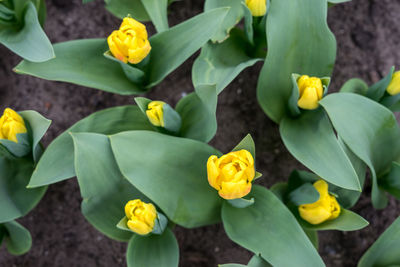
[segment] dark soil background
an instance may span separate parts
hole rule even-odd
[[[29,253],[19,257],[9,255],[4,248],[0,249],[0,266],[124,266],[126,244],[110,240],[93,228],[80,213],[81,196],[75,178],[51,186],[37,208],[19,221],[31,231],[34,245]],[[349,78],[360,77],[370,83],[375,82],[385,75],[392,65],[400,66],[400,0],[355,0],[329,9],[329,24],[338,41],[338,57],[331,89],[336,90]],[[288,152],[281,142],[277,126],[267,118],[257,104],[255,90],[261,63],[244,71],[219,97],[218,114],[219,131],[211,144],[223,151],[228,151],[249,132],[256,141],[258,170],[264,174],[261,183],[269,187],[278,181],[284,181],[292,170],[301,166]],[[133,103],[133,98],[115,95],[70,84],[46,81],[13,73],[12,68],[21,60],[1,45],[0,50],[0,110],[8,106],[18,110],[33,109],[54,121],[44,140],[45,145],[49,144],[53,139],[78,120],[96,111],[109,107]],[[363,253],[391,223],[400,213],[400,204],[392,198],[386,210],[375,211],[370,204],[370,186],[367,185],[363,196],[354,210],[370,222],[370,226],[361,231],[343,233],[335,231],[320,232],[320,253],[328,266],[355,266]],[[121,21],[104,10],[102,1],[96,1],[83,6],[80,1],[48,0],[48,19],[46,25],[46,32],[53,43],[83,38],[106,37]],[[246,263],[252,254],[230,241],[225,234],[222,225],[191,229],[176,228],[176,233],[180,246],[181,259],[180,266],[188,267],[209,266],[231,262]],[[145,96],[154,99],[162,99],[174,105],[184,93],[192,92],[191,74],[192,58]],[[172,4],[169,17],[171,24],[176,24],[201,12],[204,1],[193,1],[185,0]],[[149,32],[154,34],[154,28],[149,25]]]

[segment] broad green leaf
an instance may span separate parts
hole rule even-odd
[[[32,135],[32,139],[31,141],[33,158],[36,163],[38,161],[40,157],[42,152],[42,148],[40,146],[40,141],[47,131],[52,121],[47,119],[37,112],[32,110],[26,110],[28,111],[24,111],[20,112],[20,114],[24,119],[24,120],[28,122],[31,130]]]
[[[306,183],[299,187],[295,190],[289,193],[288,197],[291,202],[297,206],[305,204],[308,204],[313,203],[319,200],[320,196],[320,194],[319,193],[311,183]]]
[[[329,191],[339,196],[338,201],[342,207],[348,209],[354,206],[357,202],[361,195],[362,191],[349,190],[342,188],[332,184],[329,184]],[[345,143],[339,138],[339,142],[350,160],[358,176],[361,188],[365,187],[364,186],[366,175],[366,164],[351,151]]]
[[[366,82],[362,80],[357,78],[354,78],[349,80],[341,87],[340,92],[356,93],[361,95],[365,95],[368,89],[368,86]]]
[[[131,233],[119,229],[115,226],[125,214],[124,209],[125,205],[129,200],[140,199],[147,202],[147,198],[129,183],[122,175],[117,165],[113,154],[111,148],[109,140],[106,135],[91,133],[76,133],[71,135],[74,142],[75,160],[75,170],[83,200],[81,206],[82,212],[86,219],[97,229],[110,238],[121,241],[128,241],[132,237]]]
[[[352,1],[350,0],[329,0],[328,3],[336,4],[348,2]]]
[[[194,92],[182,98],[178,103],[175,110],[180,114],[182,121],[182,125],[180,131],[180,136],[205,142],[209,142],[214,137],[217,130],[216,112],[217,104],[217,93],[214,85],[201,84],[203,85],[197,85]]]
[[[228,8],[219,8],[201,14],[171,28],[167,31],[162,32],[151,37],[150,41],[152,48],[150,55],[150,61],[147,67],[148,82],[147,89],[157,84],[186,60],[205,44],[214,34],[228,12]]]
[[[247,265],[238,264],[230,263],[228,264],[217,265],[219,266],[217,267],[247,267]]]
[[[229,7],[229,11],[225,18],[219,27],[217,31],[211,39],[212,42],[217,42],[221,43],[222,42],[229,37],[230,30],[234,28],[236,24],[238,24],[244,15],[244,9],[242,5],[243,0],[206,0],[204,6],[204,11],[210,11],[210,10],[222,7]]]
[[[174,235],[170,229],[167,227],[162,235],[154,235],[146,236],[134,235],[129,242],[126,255],[128,267],[142,267],[146,266],[163,267],[177,267],[179,262],[179,250],[178,243]]]
[[[162,32],[168,30],[169,26],[168,25],[168,19],[167,14],[168,0],[141,0],[142,3],[157,31],[158,32]]]
[[[221,199],[213,188],[208,184],[207,177],[206,164],[208,157],[219,152],[205,143],[189,139],[175,137],[147,131],[129,131],[110,136],[112,149],[121,172],[135,187],[148,197],[174,222],[188,228],[201,226],[218,222],[220,218],[219,213],[221,205]]]
[[[15,67],[14,71],[20,74],[25,74],[48,80],[67,82],[123,95],[139,94],[144,92],[142,88],[130,81],[126,76],[119,63],[110,60],[103,56],[103,53],[107,51],[108,47],[105,39],[84,39],[82,40],[77,40],[60,43],[54,45],[56,58],[40,63],[35,63],[24,60]]]
[[[0,43],[4,45],[12,51],[29,61],[36,62],[43,62],[55,57],[52,45],[44,32],[39,22],[36,9],[33,3],[29,1],[25,7],[25,11],[23,25],[22,29],[9,28],[0,30]]]
[[[383,192],[378,185],[378,178],[387,172],[390,168],[393,160],[397,159],[400,155],[400,130],[396,120],[392,112],[378,103],[360,95],[349,93],[336,93],[323,98],[320,102],[327,112],[334,127],[338,134],[355,155],[364,161],[371,171],[373,180],[372,193],[372,199],[373,205],[377,208],[382,208],[386,206],[387,199]]]
[[[240,198],[236,198],[238,199],[233,199],[227,200],[229,204],[236,208],[245,208],[254,204],[254,198],[248,199]]]
[[[129,15],[133,18],[140,21],[149,21],[150,19],[149,14],[148,16],[147,12],[142,3],[142,0],[105,0],[106,5],[106,9],[114,15],[122,19],[127,16]]]
[[[398,217],[392,224],[365,253],[360,260],[357,266],[360,267],[390,266],[395,266],[400,265],[400,256],[399,252],[400,242],[400,217]]]
[[[393,66],[389,72],[387,76],[386,76],[381,80],[370,87],[367,91],[367,97],[373,100],[378,101],[384,96],[386,90],[392,79],[393,74],[395,69],[394,66]]]
[[[295,218],[282,202],[271,192],[264,188],[258,185],[254,185],[249,197],[255,197],[255,203],[247,208],[241,209],[234,208],[225,201],[222,208],[222,218],[224,227],[227,234],[230,239],[241,246],[259,255],[273,266],[324,266],[322,261],[317,252],[302,229],[297,222]]]
[[[12,160],[1,157],[0,162],[0,223],[6,222],[21,217],[25,215],[34,208],[43,196],[47,188],[45,187],[30,189],[26,188],[33,170],[33,163],[29,160],[25,158],[21,158]]]
[[[69,133],[90,132],[109,135],[128,130],[152,130],[153,128],[137,106],[121,106],[103,110],[92,114],[76,123],[59,136],[50,144],[41,157],[29,183],[29,187],[35,187],[55,183],[75,176],[74,163],[73,141]]]
[[[348,231],[352,231],[359,230],[369,225],[368,221],[367,221],[359,215],[351,211],[342,208],[340,216],[333,220],[329,220],[317,225],[312,225],[300,218],[301,217],[297,214],[299,222],[305,229],[318,231],[325,230],[333,230]]]
[[[392,165],[390,172],[381,179],[380,184],[383,188],[398,199],[400,199],[400,178],[399,180],[400,174],[400,164],[396,162],[393,162]]]
[[[32,243],[32,239],[30,234],[29,231],[17,222],[15,221],[11,221],[3,224],[6,229],[7,233],[5,239],[6,246],[8,251],[10,253],[14,255],[21,255],[29,251],[31,247]]]
[[[319,246],[319,243],[318,232],[314,230],[306,229],[303,228],[303,229],[305,233],[308,237],[311,242],[316,249],[318,250]]]
[[[218,94],[242,71],[246,68],[251,66],[262,59],[249,57],[246,52],[250,49],[251,46],[243,35],[238,29],[234,29],[231,33],[230,37],[222,43],[212,44],[214,43],[209,42],[203,46],[200,55],[196,60],[193,66],[192,73],[192,80],[195,85],[205,83],[215,83],[217,87],[217,92]]]
[[[354,169],[349,159],[336,138],[334,131],[327,116],[322,109],[312,111],[305,111],[300,117],[294,118],[285,117],[282,121],[280,127],[280,131],[284,144],[293,156],[317,175],[329,182],[336,185],[347,189],[360,191],[361,189],[357,174]]]
[[[268,53],[258,81],[257,92],[258,101],[266,114],[273,120],[278,123],[281,121],[287,111],[288,100],[292,91],[291,74],[296,73],[319,77],[331,76],[332,71],[336,55],[336,44],[335,37],[329,29],[326,21],[327,15],[327,6],[326,1],[314,0],[304,0],[300,1],[286,0],[281,0],[277,1],[271,1],[267,19],[267,31]]]
[[[254,255],[249,262],[247,266],[250,267],[272,267],[272,265],[271,265],[259,256],[255,255]]]
[[[255,160],[256,156],[256,153],[254,140],[252,138],[250,134],[248,134],[231,150],[234,151],[238,151],[243,149],[249,151],[252,155]]]

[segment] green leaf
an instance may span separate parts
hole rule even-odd
[[[125,215],[118,223],[118,224],[115,226],[119,229],[133,233],[135,233],[127,226],[128,220],[128,219]]]
[[[122,131],[133,130],[153,130],[152,126],[148,121],[147,117],[145,117],[137,106],[121,106],[103,110],[92,114],[76,123],[59,136],[50,144],[41,157],[29,183],[29,187],[35,187],[55,183],[75,176],[74,163],[73,141],[69,133],[72,132],[76,133],[81,132],[90,132],[111,135]]]
[[[234,151],[238,151],[243,149],[249,151],[252,155],[255,160],[256,156],[256,153],[254,140],[252,138],[250,134],[248,134],[231,150]]]
[[[357,202],[361,195],[362,191],[349,190],[342,188],[332,184],[329,184],[329,191],[339,196],[338,201],[342,207],[348,209],[354,206]],[[345,143],[339,138],[339,142],[346,154],[350,160],[357,174],[360,184],[361,188],[363,188],[365,182],[366,174],[366,164],[351,151]]]
[[[121,241],[129,241],[132,235],[124,231],[119,230],[116,226],[120,219],[125,215],[124,210],[125,205],[129,200],[140,199],[144,201],[148,200],[144,195],[135,188],[124,178],[119,169],[113,155],[108,137],[106,135],[91,133],[71,133],[74,144],[75,158],[75,170],[83,200],[81,206],[82,212],[86,219],[97,229],[110,238]]]
[[[254,198],[248,199],[240,198],[236,198],[238,199],[233,199],[227,200],[229,204],[236,208],[245,208],[250,206],[254,204]]]
[[[304,229],[303,227],[303,229],[305,233],[308,237],[309,239],[317,250],[318,250],[319,246],[319,243],[318,232],[314,230],[308,229]]]
[[[179,260],[179,249],[178,244],[174,235],[168,227],[162,235],[154,235],[146,236],[134,235],[129,242],[126,255],[127,259],[127,263],[128,267],[141,267],[146,266],[169,267],[177,267]]]
[[[362,80],[357,78],[354,78],[349,80],[341,87],[340,92],[357,93],[355,94],[365,95],[368,89],[368,86],[366,82]]]
[[[113,62],[102,55],[109,48],[105,39],[84,39],[82,40],[77,40],[60,43],[54,45],[56,58],[40,63],[35,63],[24,60],[15,67],[14,71],[20,74],[25,74],[48,80],[57,81],[61,81],[80,85],[105,91],[124,95],[139,94],[144,92],[141,87],[131,82],[126,76],[123,70],[118,62]]]
[[[121,19],[129,15],[133,18],[140,21],[149,21],[150,19],[149,15],[144,7],[143,3],[142,5],[142,0],[105,0],[107,10],[117,17]]]
[[[27,133],[20,133],[16,135],[17,141],[17,142],[12,141],[7,139],[0,139],[0,145],[6,148],[10,153],[16,157],[23,157],[28,155],[31,151],[32,150],[29,138],[29,134]]]
[[[27,60],[34,62],[43,62],[55,57],[52,45],[44,32],[39,22],[36,9],[33,3],[29,1],[26,7],[24,17],[23,27],[17,31],[15,28],[1,29],[0,32],[0,42],[12,51]]]
[[[24,111],[20,112],[20,114],[23,118],[23,119],[29,123],[29,126],[31,130],[32,138],[31,142],[32,146],[32,152],[34,161],[37,162],[39,159],[42,153],[43,152],[41,147],[40,146],[40,141],[47,131],[52,121],[47,119],[37,112],[32,110],[26,110],[28,111]]]
[[[273,266],[324,266],[323,262],[317,252],[292,214],[280,200],[276,198],[274,194],[261,186],[254,185],[249,197],[255,197],[255,204],[245,209],[237,209],[225,202],[222,209],[222,218],[225,230],[230,239],[241,246],[257,254],[260,253],[260,256],[267,261]]]
[[[396,162],[392,162],[392,166],[390,172],[382,178],[379,185],[380,185],[387,191],[398,199],[400,199],[400,181],[399,176],[400,178],[400,164]]]
[[[7,235],[5,239],[7,249],[11,254],[16,255],[20,255],[24,254],[30,250],[32,243],[32,239],[30,234],[29,231],[17,222],[15,221],[11,221],[3,224],[6,229],[7,233]]]
[[[295,190],[289,193],[288,197],[291,202],[297,206],[305,204],[308,204],[313,203],[319,200],[320,196],[319,192],[317,191],[313,185],[309,183],[306,183],[299,187]]]
[[[378,101],[383,97],[388,86],[392,79],[393,74],[395,69],[394,65],[389,72],[387,76],[386,76],[381,80],[370,87],[367,92],[367,97],[373,100]]]
[[[194,84],[196,85],[204,83],[216,84],[218,94],[237,76],[246,68],[249,67],[262,60],[259,58],[253,58],[247,55],[250,45],[246,39],[240,31],[236,29],[232,30],[229,38],[222,43],[214,44],[209,42],[203,46],[200,55],[196,60],[193,66],[192,73],[192,79]]]
[[[204,6],[204,11],[210,11],[210,10],[222,7],[229,7],[229,11],[220,26],[219,26],[217,31],[211,39],[212,42],[217,42],[221,43],[222,42],[229,37],[230,30],[234,28],[236,24],[238,24],[244,15],[244,9],[242,5],[243,0],[206,0]]]
[[[162,32],[168,30],[169,26],[168,25],[167,10],[168,4],[168,0],[141,0],[144,7],[147,12],[157,31],[158,32]]]
[[[217,93],[214,85],[201,84],[203,85],[197,85],[194,92],[182,98],[178,103],[175,110],[180,114],[182,121],[182,125],[180,131],[180,136],[205,142],[209,142],[214,137],[217,130],[216,112],[217,104]]]
[[[33,171],[33,163],[29,160],[25,158],[21,158],[12,160],[1,157],[0,158],[0,223],[6,222],[21,217],[25,215],[34,208],[43,196],[47,188],[44,187],[32,189],[27,189],[26,187]]]
[[[148,197],[174,222],[188,228],[201,226],[218,222],[220,218],[219,214],[221,201],[216,191],[208,184],[207,179],[206,163],[209,156],[220,153],[213,148],[204,143],[188,139],[175,137],[147,131],[129,131],[110,136],[112,149],[121,172],[135,187]]]
[[[165,31],[151,37],[150,41],[152,48],[150,55],[150,61],[147,67],[148,82],[147,89],[157,84],[180,65],[206,43],[214,34],[216,30],[221,23],[228,12],[228,8],[218,8],[198,15],[180,24],[173,27],[167,31]]]
[[[247,266],[250,267],[272,267],[272,265],[271,265],[260,257],[256,255],[254,255],[249,262]]]
[[[267,30],[268,52],[264,66],[259,77],[257,89],[257,94],[258,100],[265,113],[278,124],[286,114],[288,102],[292,89],[291,74],[296,73],[319,77],[330,76],[334,65],[336,54],[336,44],[335,37],[329,29],[326,21],[327,13],[327,6],[326,1],[314,0],[295,1],[291,0],[281,0],[277,1],[271,1],[267,19]]]
[[[293,119],[286,117],[282,120],[280,127],[280,132],[285,145],[292,155],[313,172],[328,182],[347,189],[360,191],[361,189],[357,174],[354,169],[349,159],[337,140],[333,129],[328,118],[322,109],[312,111],[304,111],[300,117]]]
[[[327,112],[337,133],[354,153],[358,157],[364,161],[371,170],[373,182],[372,189],[372,199],[373,205],[377,208],[381,208],[385,207],[387,203],[387,199],[383,192],[378,186],[378,178],[384,174],[390,169],[392,161],[396,159],[400,156],[400,130],[396,120],[392,112],[378,103],[360,95],[349,93],[336,93],[323,98],[320,102]]]
[[[351,211],[342,208],[340,216],[333,220],[329,220],[317,225],[313,225],[300,218],[298,214],[297,214],[299,222],[305,229],[318,231],[327,230],[353,231],[359,230],[369,225],[368,221],[363,218],[357,214]]]
[[[366,252],[362,257],[357,266],[360,267],[390,266],[395,266],[400,264],[400,256],[398,248],[400,247],[400,217],[398,217],[392,224],[378,239]]]

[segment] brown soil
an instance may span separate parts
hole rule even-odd
[[[19,221],[31,231],[33,238],[33,246],[30,252],[20,257],[9,256],[4,248],[0,249],[0,266],[125,266],[125,244],[108,239],[93,228],[80,213],[81,198],[75,178],[51,186],[38,207]],[[355,0],[332,8],[329,12],[329,23],[338,41],[338,57],[331,89],[336,90],[349,78],[360,77],[369,82],[376,82],[394,65],[400,66],[400,28],[400,2],[396,0]],[[251,133],[256,142],[258,170],[263,173],[262,184],[269,186],[278,181],[284,181],[292,170],[301,166],[288,152],[281,142],[277,126],[264,115],[256,101],[255,90],[261,63],[242,73],[219,97],[218,116],[218,132],[211,144],[223,151],[229,151],[246,133]],[[96,111],[109,107],[133,103],[132,97],[124,97],[70,84],[46,81],[13,73],[12,68],[21,60],[5,48],[0,46],[0,111],[8,105],[17,110],[34,109],[54,121],[44,140],[46,145],[76,121]],[[361,231],[345,233],[330,231],[320,233],[320,253],[328,266],[355,266],[361,255],[400,213],[400,204],[392,198],[386,210],[377,211],[372,208],[369,193],[371,187],[367,186],[364,195],[354,209],[370,222],[370,226]],[[83,6],[80,0],[67,1],[53,0],[48,2],[48,19],[45,30],[53,43],[75,39],[107,36],[120,22],[105,10],[101,0]],[[176,233],[180,246],[181,258],[180,267],[215,266],[219,263],[237,262],[246,263],[252,254],[230,241],[225,234],[221,225],[192,229],[177,228]],[[154,99],[162,99],[172,104],[176,103],[184,92],[192,92],[191,75],[192,58],[145,96]],[[170,13],[171,24],[176,24],[201,12],[203,1],[178,1],[171,6]],[[149,27],[153,34],[153,27]]]

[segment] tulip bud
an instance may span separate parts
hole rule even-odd
[[[9,108],[6,108],[1,118],[0,119],[0,139],[5,139],[18,143],[17,134],[20,134],[28,132],[27,131],[24,120],[23,119],[18,113],[13,110]]]
[[[393,74],[392,79],[386,90],[390,95],[396,95],[400,93],[400,71],[397,71]]]
[[[300,96],[297,103],[300,108],[305,109],[312,110],[318,108],[319,104],[318,102],[322,99],[323,95],[323,86],[320,78],[314,77],[310,77],[306,75],[302,75],[297,81],[298,88],[299,90],[299,94]]]
[[[148,104],[148,109],[146,110],[146,114],[150,122],[155,126],[160,127],[164,127],[164,116],[163,107],[166,103],[162,101],[153,101]]]
[[[338,217],[340,213],[341,209],[335,197],[328,193],[328,184],[323,180],[317,180],[313,185],[320,195],[319,199],[315,202],[310,204],[304,204],[299,206],[298,208],[301,218],[310,223],[316,225],[328,220],[332,220]]]
[[[162,127],[171,132],[176,133],[180,130],[181,124],[181,117],[171,106],[166,103],[162,101],[152,101],[147,104],[147,109],[145,112],[149,120],[154,126],[158,127]]]
[[[249,151],[243,149],[238,151],[234,151],[224,155],[219,158],[214,155],[210,156],[207,162],[207,169],[208,181],[211,186],[216,189],[221,197],[225,199],[235,199],[243,197],[250,193],[252,185],[252,182],[255,176],[254,160],[253,157]]]
[[[267,8],[266,0],[246,0],[246,6],[248,7],[251,12],[252,16],[257,17],[263,16],[266,14]]]
[[[107,40],[110,50],[114,57],[125,63],[137,64],[141,62],[150,52],[151,48],[150,44],[148,40],[148,36],[146,28],[143,24],[137,21],[132,18],[126,17],[123,21],[119,29],[112,32],[112,33]]]
[[[127,227],[134,232],[140,235],[146,235],[153,231],[157,217],[157,213],[156,209],[153,204],[149,203],[143,203],[140,199],[136,199],[128,202],[125,206],[125,213],[128,220],[127,223]]]

